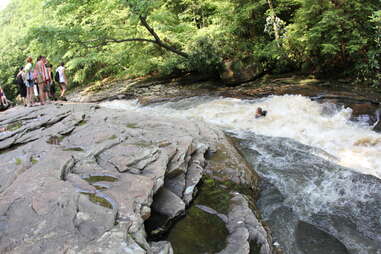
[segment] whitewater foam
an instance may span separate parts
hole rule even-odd
[[[363,122],[353,122],[349,120],[353,111],[349,108],[338,108],[330,104],[321,104],[306,97],[295,95],[286,95],[282,96],[272,96],[264,99],[254,100],[246,100],[227,98],[196,97],[176,102],[170,102],[142,107],[135,101],[114,101],[102,103],[102,106],[110,108],[139,111],[159,115],[163,115],[204,121],[215,125],[238,134],[243,131],[251,131],[257,134],[269,136],[290,138],[307,145],[320,148],[329,153],[325,158],[343,166],[348,167],[366,174],[370,174],[381,178],[381,135],[372,131],[371,127]],[[255,119],[255,111],[258,106],[268,111],[268,115],[263,118]]]

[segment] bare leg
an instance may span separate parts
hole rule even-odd
[[[33,104],[32,95],[33,97],[33,87],[27,87],[27,105],[30,106]]]
[[[67,88],[65,83],[60,83],[61,93],[60,97],[63,97],[67,89]]]
[[[40,83],[38,84],[40,96],[41,105],[44,105],[45,103],[46,98],[45,89],[45,83]]]
[[[30,101],[31,105],[34,105],[34,101],[35,103],[34,98],[34,86],[29,88],[30,90]]]

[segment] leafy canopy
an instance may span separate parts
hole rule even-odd
[[[222,70],[226,60],[232,60],[240,66],[256,66],[263,71],[272,72],[300,71],[329,75],[345,75],[375,82],[380,80],[379,64],[381,49],[381,0],[64,0],[11,0],[9,6],[0,13],[0,80],[8,94],[15,95],[17,91],[16,86],[12,83],[16,69],[24,64],[26,56],[46,55],[55,66],[61,61],[65,62],[73,85],[80,85],[110,77],[134,77],[152,73],[166,75],[175,72],[200,71],[212,73],[216,75]]]

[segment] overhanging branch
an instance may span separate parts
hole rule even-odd
[[[154,39],[137,38],[117,39],[112,38],[103,40],[93,40],[82,42],[84,41],[80,41],[78,42],[87,48],[95,48],[99,47],[104,46],[110,43],[136,42],[144,42],[153,43],[169,51],[186,58],[190,57],[184,52],[183,52],[175,47],[163,42],[155,31],[148,23],[145,16],[139,16],[141,23],[154,38]],[[97,45],[89,46],[87,45],[92,43],[94,43]]]
[[[149,32],[155,39],[155,43],[164,48],[170,51],[183,57],[188,58],[188,54],[185,53],[181,51],[170,45],[163,43],[160,38],[154,30],[148,23],[145,16],[139,16],[141,23]]]

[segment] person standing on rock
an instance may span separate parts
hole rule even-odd
[[[33,104],[33,95],[34,91],[33,89],[34,85],[33,78],[33,71],[32,73],[33,67],[33,61],[32,57],[28,57],[26,60],[26,65],[24,66],[23,75],[23,80],[26,87],[27,92],[26,101],[27,99],[27,104],[28,106],[32,106]]]
[[[67,84],[68,82],[65,71],[64,63],[62,62],[58,68],[56,69],[57,81],[61,89],[61,93],[60,97],[64,97],[64,95],[67,89]]]
[[[2,104],[4,106],[8,106],[8,102],[4,92],[2,88],[0,86],[0,104]]]
[[[55,91],[53,77],[52,70],[53,66],[47,60],[48,64],[47,62],[46,66],[49,77],[49,80],[46,87],[46,91],[50,99],[55,100]]]
[[[46,61],[47,61],[45,56],[40,56],[39,59],[40,59],[36,64],[35,70],[36,74],[36,79],[38,86],[41,105],[44,105],[46,101],[46,86],[49,81],[49,75],[46,66]]]
[[[19,89],[19,93],[22,100],[23,105],[26,106],[27,106],[27,99],[26,101],[27,93],[26,86],[23,79],[24,71],[24,67],[20,67],[20,68],[17,74],[16,73],[15,83],[18,85]]]

